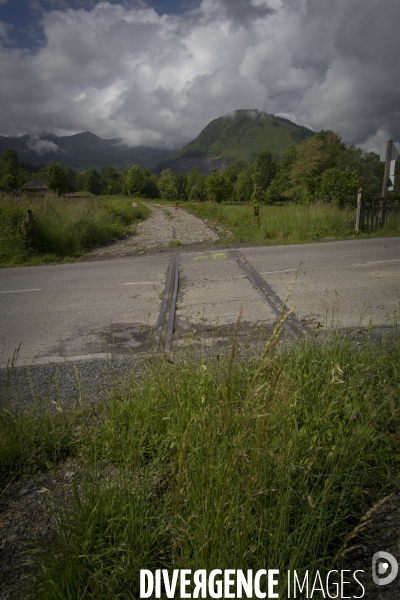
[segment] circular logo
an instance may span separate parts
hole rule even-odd
[[[375,553],[372,560],[372,575],[374,583],[381,586],[390,584],[394,580],[398,574],[398,565],[397,560],[389,553],[384,551],[380,551]],[[389,574],[383,577],[388,571],[390,566],[391,568]]]

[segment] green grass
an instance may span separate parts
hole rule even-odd
[[[292,244],[319,241],[329,238],[347,238],[365,236],[373,236],[400,235],[400,223],[393,225],[387,225],[371,233],[355,232],[356,210],[351,208],[343,209],[322,203],[303,205],[289,203],[281,206],[261,206],[259,225],[255,222],[252,207],[248,205],[222,205],[211,203],[186,203],[185,207],[187,211],[198,217],[218,223],[224,227],[226,231],[232,233],[233,237],[225,237],[225,241],[244,242],[251,242],[263,244]]]
[[[38,576],[37,595],[41,600],[138,598],[139,571],[143,568],[231,569],[254,569],[267,568],[326,571],[377,490],[382,496],[399,487],[400,343],[357,346],[336,336],[325,346],[309,341],[278,352],[274,351],[280,332],[276,330],[261,358],[234,357],[234,350],[213,360],[194,360],[189,351],[174,362],[154,358],[139,380],[132,374],[111,393],[109,403],[53,415],[34,414],[15,417],[3,411],[0,422],[0,463],[3,486],[21,469],[40,470],[69,453],[81,467],[71,504],[57,511],[58,532],[55,542],[46,550]]]
[[[122,238],[133,232],[130,226],[149,215],[149,210],[140,203],[137,208],[132,208],[132,199],[122,196],[93,197],[88,199],[58,198],[54,195],[48,194],[41,198],[34,198],[26,196],[16,197],[5,197],[0,200],[0,266],[16,266],[26,264],[41,264],[79,258],[91,247],[104,244],[114,239]],[[31,233],[27,232],[24,225],[28,208],[33,211],[34,228]]]

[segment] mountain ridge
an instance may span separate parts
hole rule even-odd
[[[92,168],[100,169],[108,165],[113,166],[119,170],[123,170],[135,164],[142,168],[152,169],[161,161],[165,159],[171,154],[171,150],[152,148],[144,146],[129,147],[119,138],[104,139],[89,131],[77,133],[70,136],[60,136],[44,131],[38,134],[25,134],[19,137],[0,136],[0,153],[7,147],[13,148],[18,154],[21,162],[36,163],[42,163],[47,164],[52,161],[58,161],[65,167],[71,167],[77,170],[86,170]]]
[[[230,114],[214,119],[201,131],[199,135],[158,165],[155,170],[160,173],[164,168],[170,168],[174,172],[182,172],[182,159],[197,161],[200,171],[208,175],[208,168],[206,164],[202,165],[202,159],[214,159],[217,169],[222,170],[225,164],[241,159],[251,164],[262,151],[270,150],[276,159],[292,145],[296,145],[316,134],[311,129],[293,122],[286,118],[273,115],[256,109],[250,110],[239,109]]]
[[[277,158],[292,145],[297,145],[316,133],[283,117],[276,116],[256,109],[250,110],[239,109],[230,114],[214,119],[202,130],[198,136],[178,150],[169,150],[144,146],[128,147],[121,138],[104,139],[89,131],[81,132],[68,136],[60,136],[44,131],[38,134],[25,134],[19,137],[0,136],[0,153],[7,147],[12,147],[18,154],[21,162],[47,164],[52,161],[57,161],[66,167],[71,167],[77,170],[98,169],[110,165],[121,171],[135,164],[159,173],[168,166],[175,173],[189,173],[193,165],[208,176],[214,167],[221,171],[229,164],[240,158],[251,164],[262,151],[269,150]]]

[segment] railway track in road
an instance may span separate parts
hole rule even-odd
[[[299,333],[305,336],[309,336],[309,333],[297,318],[293,312],[288,308],[261,275],[237,250],[230,250],[230,254],[236,261],[249,280],[263,297],[272,309],[278,318],[281,316],[282,308],[287,318],[283,323],[283,325],[287,332],[293,337],[297,338]]]
[[[179,287],[179,273],[180,255],[171,255],[167,276],[160,312],[155,328],[155,332],[157,347],[159,351],[170,351],[172,347],[172,337],[173,337],[177,298]],[[308,337],[309,333],[295,315],[284,303],[262,276],[237,250],[230,250],[230,254],[235,260],[246,276],[262,296],[279,319],[283,310],[286,316],[286,320],[282,323],[288,334],[297,339],[299,335]]]
[[[160,312],[155,329],[157,344],[157,349],[161,350],[163,344],[166,351],[170,351],[172,346],[172,338],[175,318],[177,297],[179,286],[179,266],[180,258],[178,254],[171,256],[168,271],[166,285],[164,290]]]

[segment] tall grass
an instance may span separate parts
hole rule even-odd
[[[178,361],[153,360],[140,382],[134,377],[122,390],[112,393],[108,404],[99,406],[89,420],[87,410],[75,415],[64,450],[74,454],[81,467],[72,504],[58,513],[58,534],[43,563],[36,592],[41,599],[96,599],[137,598],[140,568],[236,569],[326,569],[365,508],[369,491],[379,489],[383,495],[398,486],[400,344],[356,346],[337,337],[324,347],[308,341],[276,354],[277,330],[258,360],[244,357],[235,358],[233,351],[217,360],[194,360],[189,352]],[[8,469],[7,441],[16,448],[6,480],[23,460],[18,458],[19,447],[28,444],[19,434],[27,428],[16,428],[8,414],[1,423],[4,442],[0,447],[2,470]],[[71,415],[65,414],[66,424],[71,424]]]
[[[356,214],[355,209],[348,208],[344,209],[334,206],[321,203],[307,205],[287,204],[280,206],[265,206],[261,208],[259,224],[255,223],[252,206],[248,205],[217,205],[209,203],[194,204],[188,203],[184,206],[188,211],[196,216],[209,219],[223,226],[227,232],[231,232],[234,236],[227,238],[231,241],[264,243],[262,244],[300,243],[316,241],[331,237],[338,238],[355,236],[355,224]],[[400,235],[400,224],[396,226],[386,226],[372,235]],[[222,238],[227,237],[221,234]]]
[[[91,198],[85,199],[61,198],[48,194],[43,198],[17,197],[5,197],[0,202],[0,266],[7,266],[47,262],[68,258],[80,257],[87,249],[124,236],[132,232],[128,226],[150,214],[148,209],[142,205],[133,209],[131,200],[124,198]],[[33,213],[34,226],[32,231],[27,231],[24,226],[26,212],[29,208]]]

